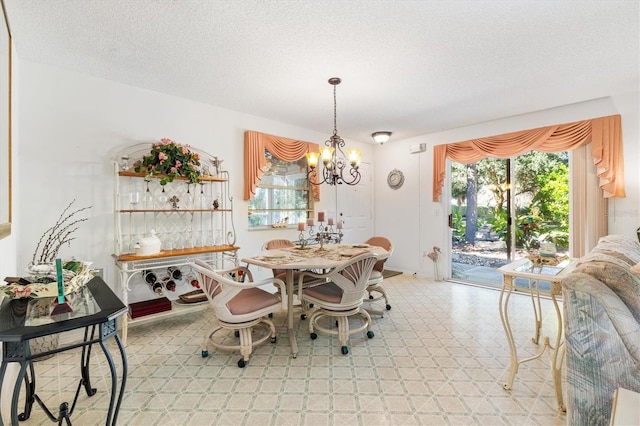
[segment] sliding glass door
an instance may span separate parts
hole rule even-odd
[[[568,153],[531,152],[508,159],[488,158],[471,164],[451,163],[451,208],[450,225],[452,229],[452,245],[453,249],[451,277],[455,280],[491,286],[500,286],[503,278],[495,269],[538,250],[541,244],[554,244],[560,252],[567,251],[569,238],[569,212]]]

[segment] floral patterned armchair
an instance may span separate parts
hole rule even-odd
[[[616,388],[621,387],[640,392],[640,276],[630,269],[640,262],[640,244],[634,239],[617,235],[610,235],[602,238],[592,252],[581,258],[575,270],[562,281],[567,374],[567,425],[608,425],[611,417],[613,396]]]

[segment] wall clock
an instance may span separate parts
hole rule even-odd
[[[387,182],[390,188],[394,189],[395,190],[399,189],[403,184],[404,182],[404,176],[403,172],[397,169],[393,169],[389,174],[387,178]]]

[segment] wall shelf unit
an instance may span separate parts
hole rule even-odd
[[[126,305],[165,297],[172,302],[170,310],[146,315],[133,319],[129,316],[124,317],[122,323],[122,337],[126,344],[129,325],[163,318],[167,316],[192,312],[203,309],[206,305],[180,303],[180,295],[197,289],[191,282],[197,278],[188,265],[197,259],[206,262],[218,269],[234,266],[238,264],[235,229],[233,222],[233,199],[229,195],[229,173],[221,168],[222,160],[194,147],[188,147],[191,152],[198,154],[200,161],[200,183],[191,183],[179,176],[164,185],[160,184],[161,175],[151,176],[133,171],[135,163],[152,150],[151,142],[128,147],[119,152],[114,162],[115,189],[114,193],[115,219],[115,244],[113,257],[120,276],[119,290],[122,300]],[[140,255],[140,242],[153,233],[161,240],[160,253]],[[153,290],[153,282],[150,276],[163,287]]]

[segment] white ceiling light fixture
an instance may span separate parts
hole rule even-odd
[[[307,175],[311,183],[317,185],[324,183],[331,185],[343,184],[352,185],[356,185],[361,180],[361,175],[358,169],[361,161],[361,153],[359,149],[354,148],[346,149],[346,155],[343,149],[345,146],[345,142],[337,133],[336,94],[336,86],[342,82],[340,78],[334,77],[327,81],[333,86],[334,108],[334,127],[333,134],[325,143],[325,147],[320,148],[320,153],[314,152],[310,152],[306,154],[309,171]],[[316,169],[318,166],[319,158],[323,162],[322,176],[318,176]],[[311,176],[317,176],[317,181],[310,180]],[[345,172],[349,164],[350,168]]]
[[[381,145],[387,142],[392,134],[392,132],[388,131],[379,131],[371,134],[372,137],[376,143],[380,143]]]

